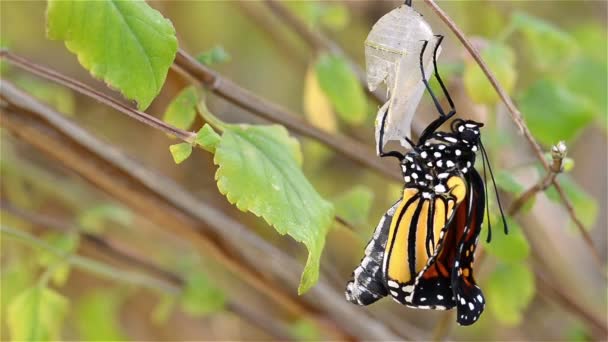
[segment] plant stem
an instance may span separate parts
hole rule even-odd
[[[173,295],[178,295],[180,291],[179,287],[163,281],[138,273],[118,269],[108,265],[77,255],[68,255],[45,242],[26,232],[6,226],[0,226],[0,233],[8,237],[13,238],[31,247],[46,251],[60,258],[65,258],[65,261],[71,265],[82,270],[111,280],[143,287],[166,294]]]

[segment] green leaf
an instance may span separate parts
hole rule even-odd
[[[224,63],[230,61],[231,57],[229,53],[221,46],[214,46],[214,47],[196,56],[197,61],[202,64],[210,66],[210,65]]]
[[[356,225],[362,225],[367,224],[374,195],[369,187],[361,185],[356,185],[346,192],[337,197],[334,201],[335,209],[336,214],[350,223]]]
[[[50,39],[64,40],[67,48],[78,56],[79,62],[94,76],[104,81],[111,87],[120,90],[124,96],[138,102],[138,108],[142,110],[146,108],[161,90],[169,68],[173,61],[177,50],[177,39],[171,22],[143,1],[126,1],[108,0],[88,1],[66,0],[49,0],[47,10],[47,34]]]
[[[175,163],[179,164],[187,159],[191,155],[192,151],[192,145],[188,143],[178,143],[180,144],[175,144],[170,146],[169,148],[172,155]]]
[[[503,227],[501,219],[499,216],[492,217],[493,229],[492,239],[490,243],[485,243],[485,247],[488,253],[494,256],[504,263],[520,262],[526,259],[530,253],[530,246],[519,225],[514,221],[507,218],[507,222],[509,230],[508,236],[502,232]]]
[[[50,289],[36,286],[26,289],[11,301],[8,310],[7,323],[12,341],[36,341],[59,340],[63,320],[68,309],[68,301],[62,296]]]
[[[570,35],[551,24],[539,18],[518,11],[513,14],[512,19],[512,24],[522,32],[525,38],[526,44],[525,49],[531,53],[534,62],[540,68],[544,70],[557,70],[571,62],[576,55],[578,50],[576,42]]]
[[[307,319],[299,319],[293,323],[290,327],[290,331],[293,336],[299,341],[320,341],[322,340],[321,336],[317,327],[314,323]]]
[[[46,103],[59,112],[69,116],[73,115],[75,111],[75,100],[72,92],[65,87],[43,81],[36,78],[23,76],[15,79],[14,82],[18,87],[24,90],[34,97],[41,101]]]
[[[27,262],[21,258],[19,258],[5,263],[3,259],[0,281],[0,293],[2,297],[0,301],[0,316],[6,317],[8,306],[8,299],[13,298],[33,281],[35,274],[35,269]],[[5,245],[3,248],[6,248],[6,241],[4,239],[0,245]],[[6,216],[2,215],[3,224],[5,224]],[[4,259],[6,251],[2,250]]]
[[[515,67],[515,55],[512,49],[505,45],[491,41],[488,46],[481,51],[481,56],[505,90],[509,93],[513,90],[517,75]],[[473,101],[477,103],[491,105],[495,104],[499,99],[498,95],[481,69],[474,60],[466,60],[464,71],[463,79],[466,90]]]
[[[123,297],[114,291],[102,290],[94,290],[89,292],[79,299],[75,309],[76,326],[80,339],[84,341],[120,341],[129,340],[121,326],[119,321],[120,313]]]
[[[187,275],[185,288],[181,298],[181,305],[184,311],[193,315],[206,315],[223,310],[226,304],[226,298],[223,292],[212,284],[207,275],[199,271],[193,270]]]
[[[133,219],[132,214],[128,209],[113,203],[101,203],[87,209],[80,214],[78,218],[79,226],[86,232],[97,234],[101,234],[107,226],[117,223],[123,226],[129,226],[132,222]]]
[[[557,83],[547,80],[539,80],[526,89],[520,97],[520,108],[533,135],[542,143],[546,145],[552,145],[556,143],[560,140],[572,140],[577,137],[583,128],[592,121],[594,117],[593,110],[588,101],[574,94]]]
[[[334,3],[336,4],[330,4],[325,8],[323,10],[320,19],[321,24],[326,27],[336,31],[344,29],[348,24],[350,20],[349,13],[347,7],[342,4]]]
[[[70,266],[67,261],[53,254],[46,252],[40,252],[38,262],[41,266],[50,268],[53,270],[52,277],[53,282],[58,286],[62,286],[67,280],[69,276]],[[44,235],[44,240],[55,249],[64,253],[65,253],[66,257],[73,253],[77,249],[79,242],[79,236],[76,232],[64,233],[58,233],[52,232]]]
[[[199,100],[199,95],[195,86],[190,86],[185,88],[172,100],[164,114],[163,121],[180,129],[187,130],[195,120],[197,112],[197,104]]]
[[[227,196],[228,202],[235,204],[241,211],[248,211],[263,218],[281,234],[287,234],[296,240],[305,244],[309,252],[308,259],[302,277],[299,292],[303,293],[315,284],[318,278],[320,258],[325,241],[325,237],[333,219],[333,206],[320,196],[305,177],[300,169],[301,153],[297,141],[289,136],[285,128],[277,125],[269,126],[230,125],[226,127],[221,140],[216,149],[215,162],[219,167],[216,174],[216,178],[220,192]]]
[[[214,130],[210,125],[206,124],[199,130],[196,136],[195,143],[199,145],[204,149],[212,153],[215,153],[216,148],[221,139],[221,138]]]
[[[571,202],[578,217],[588,231],[593,228],[598,217],[599,210],[598,201],[581,188],[570,176],[561,174],[558,178],[567,197]],[[561,199],[554,187],[550,187],[545,193],[550,200],[557,203],[561,203]],[[573,221],[570,226],[574,227]]]
[[[486,293],[488,306],[490,310],[500,323],[511,326],[519,324],[522,319],[523,312],[527,307],[533,298],[535,293],[535,280],[533,274],[528,266],[524,263],[512,263],[508,264],[499,264],[496,268],[490,275],[484,288]]]
[[[604,123],[604,128],[607,118],[608,104],[606,100],[606,95],[608,92],[608,85],[606,81],[606,75],[608,75],[608,66],[605,61],[599,62],[585,56],[578,59],[570,66],[565,71],[565,76],[562,84],[578,96],[582,97],[592,105],[591,109],[594,115]]]
[[[348,63],[343,57],[335,56],[325,54],[320,56],[316,63],[316,67],[317,77],[321,88],[328,97],[341,119],[350,124],[360,124],[364,122],[367,116],[367,106],[364,92],[356,76],[353,72]]]

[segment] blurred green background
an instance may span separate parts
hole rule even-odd
[[[562,139],[569,147],[567,172],[558,176],[605,262],[601,271],[553,190],[541,194],[510,222],[514,232],[505,238],[497,228],[475,275],[488,300],[484,316],[473,327],[455,327],[454,318],[444,313],[407,309],[387,299],[367,308],[339,303],[349,310],[364,310],[376,324],[385,324],[398,336],[420,339],[445,338],[459,340],[606,340],[605,332],[594,328],[585,317],[606,323],[607,176],[607,2],[601,1],[439,1],[440,5],[473,41],[522,112],[530,130],[546,150]],[[180,278],[184,289],[177,295],[152,291],[62,265],[51,272],[50,286],[64,298],[48,297],[36,325],[53,332],[47,339],[80,340],[263,340],[279,338],[266,328],[272,326],[290,338],[304,340],[359,339],[355,334],[348,334],[348,324],[318,309],[314,290],[304,296],[307,315],[295,313],[240,283],[240,277],[197,249],[187,236],[174,235],[116,201],[2,129],[1,173],[2,224],[26,231],[62,250],[102,261],[121,270],[124,266],[83,243],[83,235],[100,237],[128,255],[142,258]],[[373,124],[379,103],[367,96],[353,75],[340,70],[342,59],[330,65],[323,52],[311,49],[294,30],[276,17],[263,2],[227,1],[153,1],[148,3],[173,22],[181,48],[194,55],[205,53],[200,60],[246,89],[302,115],[308,121],[330,133],[350,136],[373,148]],[[263,220],[237,210],[216,189],[212,156],[199,150],[181,165],[175,165],[167,147],[173,140],[94,101],[44,81],[3,63],[1,76],[60,111],[81,126],[153,171],[171,178],[200,199],[244,223],[251,230],[303,264],[306,250],[289,238],[277,235]],[[325,284],[330,284],[336,300],[343,301],[342,289],[363,253],[363,249],[381,215],[398,197],[402,185],[379,175],[309,139],[301,138],[306,176],[324,197],[333,201],[338,214],[357,228],[355,234],[337,225],[330,231],[321,263]],[[426,5],[414,0],[414,5],[437,32],[446,36],[439,64],[460,116],[487,122],[483,135],[506,204],[545,175],[484,76],[456,38]],[[100,81],[95,81],[61,42],[45,39],[45,1],[0,1],[1,43],[12,51],[119,98]],[[363,41],[374,22],[401,2],[395,1],[292,1],[282,3],[310,28],[334,40],[357,65],[364,66]],[[15,317],[9,306],[23,291],[40,282],[48,266],[57,264],[56,258],[1,236],[1,340],[9,340],[10,325],[29,316]],[[209,94],[208,108],[226,122],[268,123],[222,99]],[[145,112],[161,117],[170,101],[185,85],[182,76],[170,69],[163,91]],[[54,218],[76,229],[56,230],[15,216],[14,207],[26,213]],[[414,127],[422,127],[436,115],[429,99],[424,96]],[[297,300],[297,283],[284,284],[264,273],[265,278]],[[551,286],[572,297],[583,310],[575,310],[552,293]],[[277,267],[273,260],[258,259],[261,268]],[[546,281],[538,283],[538,269]]]

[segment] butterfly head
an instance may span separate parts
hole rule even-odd
[[[452,123],[451,127],[453,134],[458,138],[459,142],[469,147],[477,146],[480,141],[480,129],[484,124],[470,120],[455,119]]]

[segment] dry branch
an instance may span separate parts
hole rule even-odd
[[[211,256],[253,288],[272,299],[295,314],[303,315],[340,339],[350,336],[371,339],[400,339],[393,332],[361,310],[353,310],[349,303],[344,302],[342,293],[336,292],[322,280],[311,291],[310,296],[302,299],[314,299],[316,309],[291,296],[273,283],[261,275],[267,273],[294,289],[299,279],[300,264],[284,253],[254,234],[241,224],[215,208],[193,197],[178,185],[167,179],[153,173],[123,155],[113,147],[98,140],[59,114],[15,88],[8,82],[4,81],[0,93],[1,97],[9,107],[2,108],[3,117],[2,125],[18,137],[77,173],[90,182],[158,225],[165,228],[190,241],[201,254]],[[259,260],[272,261],[273,267],[268,267]]]

